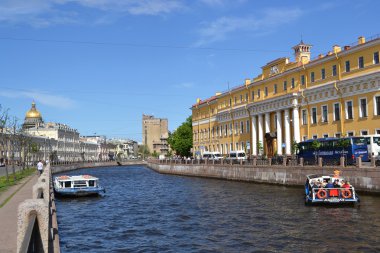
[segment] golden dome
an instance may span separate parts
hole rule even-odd
[[[26,113],[26,117],[24,118],[42,118],[41,114],[40,113],[36,108],[34,101],[32,104],[32,108]]]

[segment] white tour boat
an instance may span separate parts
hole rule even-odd
[[[339,171],[336,171],[335,175],[328,176],[320,175],[308,175],[306,180],[305,187],[305,204],[316,204],[320,203],[329,204],[353,204],[361,202],[356,192],[354,187],[347,181],[343,178],[339,176]]]
[[[105,188],[99,185],[99,179],[90,175],[79,175],[71,176],[63,175],[55,177],[54,182],[54,189],[55,193],[61,196],[85,196],[98,195],[103,192],[104,194]]]

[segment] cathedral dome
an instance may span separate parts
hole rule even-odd
[[[32,107],[26,114],[25,119],[32,118],[37,118],[42,119],[41,113],[36,109],[36,106],[34,102],[32,103]]]

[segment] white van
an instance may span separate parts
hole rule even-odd
[[[246,155],[244,150],[239,150],[235,151],[230,151],[229,156],[228,158],[234,160],[247,160]]]
[[[220,160],[222,157],[220,153],[221,152],[209,152],[207,151],[203,153],[202,157],[203,159],[216,160]]]
[[[368,153],[371,158],[374,157],[375,159],[380,158],[380,135],[376,134],[378,135],[366,135],[362,137],[365,137],[367,141]]]

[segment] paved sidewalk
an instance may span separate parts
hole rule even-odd
[[[12,196],[10,200],[0,209],[0,252],[5,253],[11,253],[16,252],[17,248],[17,212],[19,204],[25,200],[32,198],[32,191],[33,185],[37,182],[38,176],[35,174],[21,180],[17,185],[10,187],[7,191],[0,194],[0,206],[8,197]]]

